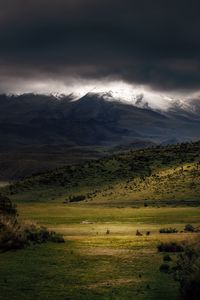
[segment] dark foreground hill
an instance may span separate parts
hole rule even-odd
[[[152,148],[133,151],[128,151],[108,157],[78,165],[62,167],[50,172],[30,177],[24,180],[17,182],[5,190],[14,199],[25,201],[60,201],[68,203],[81,202],[88,202],[92,204],[117,205],[162,205],[166,204],[175,205],[179,204],[184,205],[198,205],[200,197],[200,141],[193,143],[186,143],[168,146],[159,146]]]

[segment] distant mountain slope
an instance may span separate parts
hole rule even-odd
[[[45,144],[54,145],[65,143],[71,145],[107,145],[111,146],[132,142],[133,139],[149,139],[153,141],[160,142],[173,139],[177,139],[179,141],[200,138],[200,117],[199,110],[195,111],[188,111],[177,105],[173,107],[168,111],[157,111],[153,110],[148,107],[142,108],[129,104],[113,100],[108,101],[105,95],[90,93],[75,101],[72,101],[72,95],[64,96],[59,99],[53,96],[36,95],[28,94],[8,97],[4,95],[0,96],[0,128],[1,148],[18,147],[25,145],[38,145]]]
[[[83,200],[92,204],[117,205],[170,204],[199,204],[200,190],[200,142],[194,143],[187,143],[162,147],[158,146],[154,148],[132,151],[128,151],[95,161],[91,161],[81,165],[63,167],[50,172],[28,178],[22,181],[17,182],[6,189],[14,199],[22,201],[50,201],[54,200],[68,202],[78,202]]]
[[[74,96],[72,95],[58,97],[41,95],[26,94],[18,96],[12,96],[0,95],[0,178],[6,179],[22,177],[39,171],[46,170],[53,167],[75,162],[77,157],[72,154],[79,152],[80,157],[83,148],[84,156],[91,158],[97,158],[102,155],[97,148],[104,148],[102,156],[113,148],[118,149],[123,149],[140,145],[149,145],[175,143],[183,141],[198,140],[200,137],[200,121],[199,102],[194,100],[187,109],[177,102],[172,105],[169,110],[152,110],[148,104],[142,105],[141,99],[136,101],[135,105],[114,99],[111,95],[89,93],[79,99],[74,100]],[[90,150],[89,146],[94,154],[90,156]],[[17,167],[21,164],[22,168]],[[48,154],[45,159],[45,153]],[[83,161],[78,159],[77,162]]]

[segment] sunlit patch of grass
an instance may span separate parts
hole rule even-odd
[[[108,206],[113,204],[125,206],[128,205],[134,205],[139,206],[147,204],[148,205],[164,205],[168,204],[175,205],[186,204],[190,205],[191,199],[198,204],[200,195],[200,186],[199,165],[195,163],[188,163],[185,164],[168,168],[156,170],[152,175],[144,178],[136,178],[123,182],[118,183],[109,188],[108,187],[96,194],[90,201],[91,204],[100,203]]]
[[[7,181],[0,181],[0,188],[4,187],[9,185],[9,182]]]

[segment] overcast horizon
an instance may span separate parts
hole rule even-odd
[[[125,87],[138,88],[169,94],[187,96],[192,95],[200,91],[200,43],[198,38],[200,31],[200,20],[199,15],[200,3],[196,1],[165,1],[151,0],[132,1],[108,0],[110,1],[74,0],[41,1],[37,0],[1,0],[0,5],[0,93],[21,93],[25,92],[46,93],[64,93],[73,90],[83,89],[87,90],[102,86],[116,87],[119,83]]]

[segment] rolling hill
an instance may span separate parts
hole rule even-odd
[[[120,153],[94,161],[90,161],[79,165],[68,166],[56,169],[52,171],[27,178],[17,182],[4,189],[14,200],[21,201],[53,201],[65,202],[66,204],[75,203],[87,203],[97,205],[129,206],[154,205],[199,205],[200,189],[200,141],[193,143],[185,143],[174,145],[152,147],[147,149],[133,150]]]

